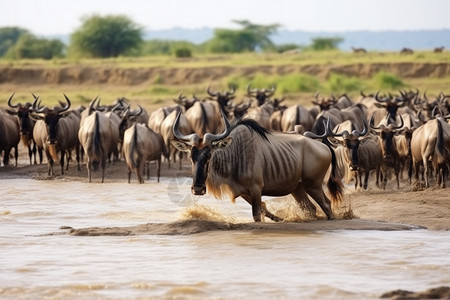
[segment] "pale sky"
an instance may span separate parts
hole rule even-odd
[[[169,29],[175,27],[195,29],[204,27],[217,28],[238,28],[231,20],[245,20],[262,25],[277,23],[283,26],[279,29],[314,31],[331,31],[336,32],[366,30],[376,31],[393,30],[429,30],[450,29],[450,1],[446,0],[310,0],[306,1],[282,0],[161,0],[153,1],[129,0],[0,0],[0,27],[14,26],[24,28],[36,35],[70,34],[82,25],[81,17],[96,14],[103,16],[122,14],[128,16],[131,20],[149,30]]]

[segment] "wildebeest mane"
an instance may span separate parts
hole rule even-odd
[[[231,131],[232,131],[237,127],[242,125],[247,127],[250,131],[255,132],[262,138],[266,140],[267,141],[269,141],[268,137],[266,136],[270,134],[270,133],[267,129],[263,127],[254,120],[250,118],[246,118],[242,119],[238,119],[231,124]]]

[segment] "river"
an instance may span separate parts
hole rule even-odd
[[[347,230],[306,231],[299,233],[255,230],[245,231],[208,231],[203,233],[174,235],[148,234],[128,236],[74,236],[67,234],[66,228],[129,226],[151,222],[162,223],[173,222],[185,218],[190,209],[206,212],[214,218],[232,222],[252,222],[250,206],[241,199],[234,204],[227,200],[218,200],[208,197],[190,198],[188,178],[162,178],[160,183],[150,181],[144,184],[110,183],[101,184],[55,180],[39,180],[18,178],[0,179],[0,298],[5,299],[153,299],[275,299],[378,299],[382,293],[395,289],[419,290],[450,284],[450,231],[409,230],[405,231]]]

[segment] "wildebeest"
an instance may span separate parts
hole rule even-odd
[[[199,135],[203,135],[208,132],[215,132],[219,129],[220,125],[220,116],[218,104],[210,101],[196,101],[194,105],[185,112],[185,116],[189,123],[193,131]]]
[[[20,129],[20,138],[24,146],[27,147],[30,162],[30,166],[32,164],[33,154],[34,156],[34,164],[37,164],[36,155],[37,149],[36,144],[33,138],[33,132],[35,121],[29,116],[32,111],[32,103],[28,102],[24,104],[20,102],[16,104],[12,104],[13,93],[8,100],[8,105],[11,109],[6,110],[9,114],[16,115],[19,121]],[[42,163],[42,152],[40,155],[40,163]]]
[[[255,89],[257,88],[251,89],[251,84],[247,84],[247,94],[248,96],[257,100],[257,105],[255,106],[260,106],[267,102],[266,101],[266,100],[273,96],[276,90],[276,86],[274,85],[269,89]]]
[[[306,130],[311,130],[314,122],[314,117],[310,114],[309,110],[299,104],[298,105],[294,105],[287,108],[283,113],[281,120],[281,131],[288,132],[294,130],[295,125],[301,125]]]
[[[94,110],[92,106],[95,102],[95,100],[91,102],[89,109],[89,115],[85,117],[77,133],[87,159],[86,165],[88,173],[89,182],[92,182],[92,169],[97,170],[99,165],[101,165],[102,171],[102,177],[101,181],[103,184],[105,172],[106,161],[109,156],[109,154],[117,150],[118,130],[112,120],[102,112]]]
[[[415,169],[415,180],[419,179],[418,173],[421,165],[424,170],[425,186],[430,187],[429,180],[430,173],[428,165],[430,162],[437,175],[437,184],[440,184],[444,189],[445,185],[445,170],[446,164],[450,159],[450,125],[442,118],[439,118],[430,120],[415,130],[412,135],[411,142],[411,152],[413,160],[413,164]]]
[[[410,48],[405,47],[400,50],[400,54],[412,54],[415,52]]]
[[[156,133],[160,133],[160,129],[161,125],[164,120],[171,112],[175,110],[178,112],[180,109],[179,105],[174,105],[172,106],[168,106],[159,108],[152,112],[149,117],[148,126],[150,128]]]
[[[20,139],[20,135],[19,124],[17,118],[0,110],[0,155],[3,151],[3,165],[6,166],[9,164],[10,153],[12,148],[14,148],[15,164],[17,167],[18,153],[18,146]]]
[[[160,175],[161,158],[164,148],[163,141],[160,135],[156,133],[145,124],[135,123],[124,132],[123,147],[123,152],[128,168],[128,183],[130,183],[131,175],[132,171],[135,170],[139,183],[144,183],[143,175],[145,166],[147,163],[147,179],[149,179],[149,167],[148,163],[151,161],[156,161],[157,167],[157,180],[159,183]]]
[[[192,163],[193,181],[191,189],[194,195],[204,195],[207,189],[218,198],[223,194],[228,194],[232,200],[240,196],[250,204],[254,221],[259,222],[262,214],[275,221],[282,220],[269,212],[261,199],[261,195],[274,196],[280,196],[291,194],[301,206],[306,208],[315,215],[316,207],[308,198],[308,194],[316,201],[329,219],[333,218],[331,203],[329,199],[325,194],[322,187],[323,180],[332,161],[332,155],[329,148],[320,142],[302,136],[276,132],[270,133],[251,119],[244,119],[230,125],[226,117],[222,116],[225,122],[225,131],[220,134],[207,133],[201,138],[196,134],[184,135],[178,130],[179,114],[173,127],[175,139],[173,143],[179,150],[189,152]],[[342,195],[342,183],[333,176],[329,176],[328,187],[333,201],[339,200]]]
[[[48,162],[48,175],[54,175],[53,168],[54,161],[58,159],[57,153],[60,153],[61,174],[64,174],[64,163],[65,155],[75,149],[76,154],[76,158],[78,166],[78,170],[80,170],[80,158],[79,149],[78,130],[80,122],[79,114],[69,111],[71,104],[70,99],[64,94],[66,102],[64,106],[56,106],[51,109],[45,106],[41,107],[38,103],[39,99],[37,96],[32,105],[33,112],[32,117],[37,120],[33,130],[33,136],[36,142],[38,149],[43,149],[46,154]]]
[[[247,111],[243,118],[248,118],[252,119],[258,123],[260,125],[269,130],[272,126],[270,122],[271,120],[270,118],[274,111],[274,107],[272,103],[270,102],[266,102],[260,106],[254,107],[250,107]]]
[[[119,137],[118,148],[122,148],[123,141],[124,137],[124,132],[135,123],[144,124],[148,124],[149,118],[147,111],[142,106],[138,105],[138,109],[132,110],[129,104],[126,108],[117,115],[119,123],[118,126],[119,133]]]
[[[382,153],[377,137],[366,137],[368,130],[366,122],[364,120],[364,127],[362,132],[356,129],[351,131],[347,130],[340,130],[333,132],[331,128],[327,129],[331,132],[331,135],[337,138],[342,143],[346,150],[344,156],[348,163],[351,171],[356,171],[358,175],[357,179],[355,182],[355,190],[357,187],[358,181],[361,188],[367,189],[370,171],[375,170],[376,172],[376,184],[379,185],[380,170],[382,163]],[[364,174],[364,186],[362,183],[362,174]]]
[[[443,52],[445,47],[443,46],[439,47],[435,47],[434,49],[434,53],[442,53]]]
[[[401,162],[399,153],[397,149],[396,141],[394,135],[403,127],[404,121],[400,115],[400,125],[394,124],[389,124],[390,117],[389,114],[381,125],[375,126],[373,122],[373,118],[370,119],[370,128],[377,132],[379,137],[379,141],[382,153],[382,168],[383,176],[382,189],[385,189],[388,177],[388,170],[393,169],[396,177],[397,185],[398,189],[400,185],[399,180],[399,175],[401,168]]]
[[[165,148],[165,155],[168,160],[169,169],[171,165],[171,160],[176,161],[176,154],[179,152],[179,168],[182,169],[182,152],[177,151],[179,150],[174,147],[171,141],[174,137],[172,129],[178,114],[181,111],[172,111],[164,120],[161,125],[160,132],[164,142]],[[179,118],[179,124],[178,124],[180,132],[185,135],[193,133],[193,131],[189,123],[184,114],[181,114]]]
[[[361,47],[356,48],[352,46],[351,48],[354,53],[365,53],[363,54],[367,53],[366,49]]]
[[[229,110],[225,109],[231,105],[231,100],[235,98],[235,94],[236,90],[235,87],[231,87],[231,89],[222,93],[218,91],[211,91],[210,86],[211,85],[209,85],[206,91],[211,98],[209,99],[217,101],[219,107],[225,114],[228,118],[228,111]]]

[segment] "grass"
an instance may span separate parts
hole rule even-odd
[[[31,86],[0,83],[0,106],[5,108],[8,97],[15,91],[14,102],[32,102],[31,92],[41,96],[43,105],[56,105],[58,101],[64,99],[63,92],[68,95],[75,105],[86,105],[98,95],[104,104],[112,103],[119,97],[129,98],[134,106],[139,104],[151,110],[164,105],[174,105],[173,99],[181,92],[189,98],[194,94],[201,98],[206,96],[206,87],[211,83],[213,90],[225,91],[231,84],[237,87],[237,102],[246,98],[246,87],[249,83],[255,88],[269,88],[273,83],[278,87],[274,97],[287,97],[286,104],[300,103],[309,106],[315,92],[319,90],[322,95],[347,93],[350,97],[357,99],[361,90],[370,93],[379,89],[383,92],[396,92],[400,89],[418,89],[432,95],[443,91],[448,93],[450,88],[450,77],[404,78],[382,70],[371,77],[355,77],[333,72],[324,77],[295,72],[283,74],[277,74],[271,70],[270,66],[325,66],[358,65],[384,63],[450,63],[450,52],[434,53],[429,51],[417,52],[412,55],[403,55],[387,52],[370,52],[366,54],[354,54],[349,52],[331,51],[305,52],[287,55],[274,53],[266,54],[251,53],[231,55],[205,55],[188,58],[179,58],[164,56],[130,58],[124,57],[105,59],[86,59],[72,60],[68,59],[42,60],[22,60],[18,61],[0,60],[0,68],[66,68],[78,66],[101,68],[203,68],[253,66],[255,71],[248,75],[234,74],[220,78],[212,79],[207,76],[194,84],[166,84],[164,78],[158,75],[149,84],[127,85],[86,85],[68,84],[35,85]]]
[[[39,59],[13,60],[0,59],[0,66],[26,67],[33,66],[39,66],[49,68],[80,65],[97,67],[102,66],[126,68],[175,67],[173,68],[186,67],[199,67],[232,66],[240,65],[245,66],[272,65],[308,65],[312,64],[331,65],[341,65],[363,63],[390,63],[394,62],[399,63],[404,62],[427,63],[450,63],[450,52],[436,53],[429,51],[424,51],[416,52],[411,55],[402,55],[396,52],[369,52],[366,54],[355,54],[351,52],[337,51],[306,51],[296,54],[258,53],[201,55],[188,58],[177,58],[169,56],[133,57],[122,57],[103,59],[63,59],[43,60]]]

